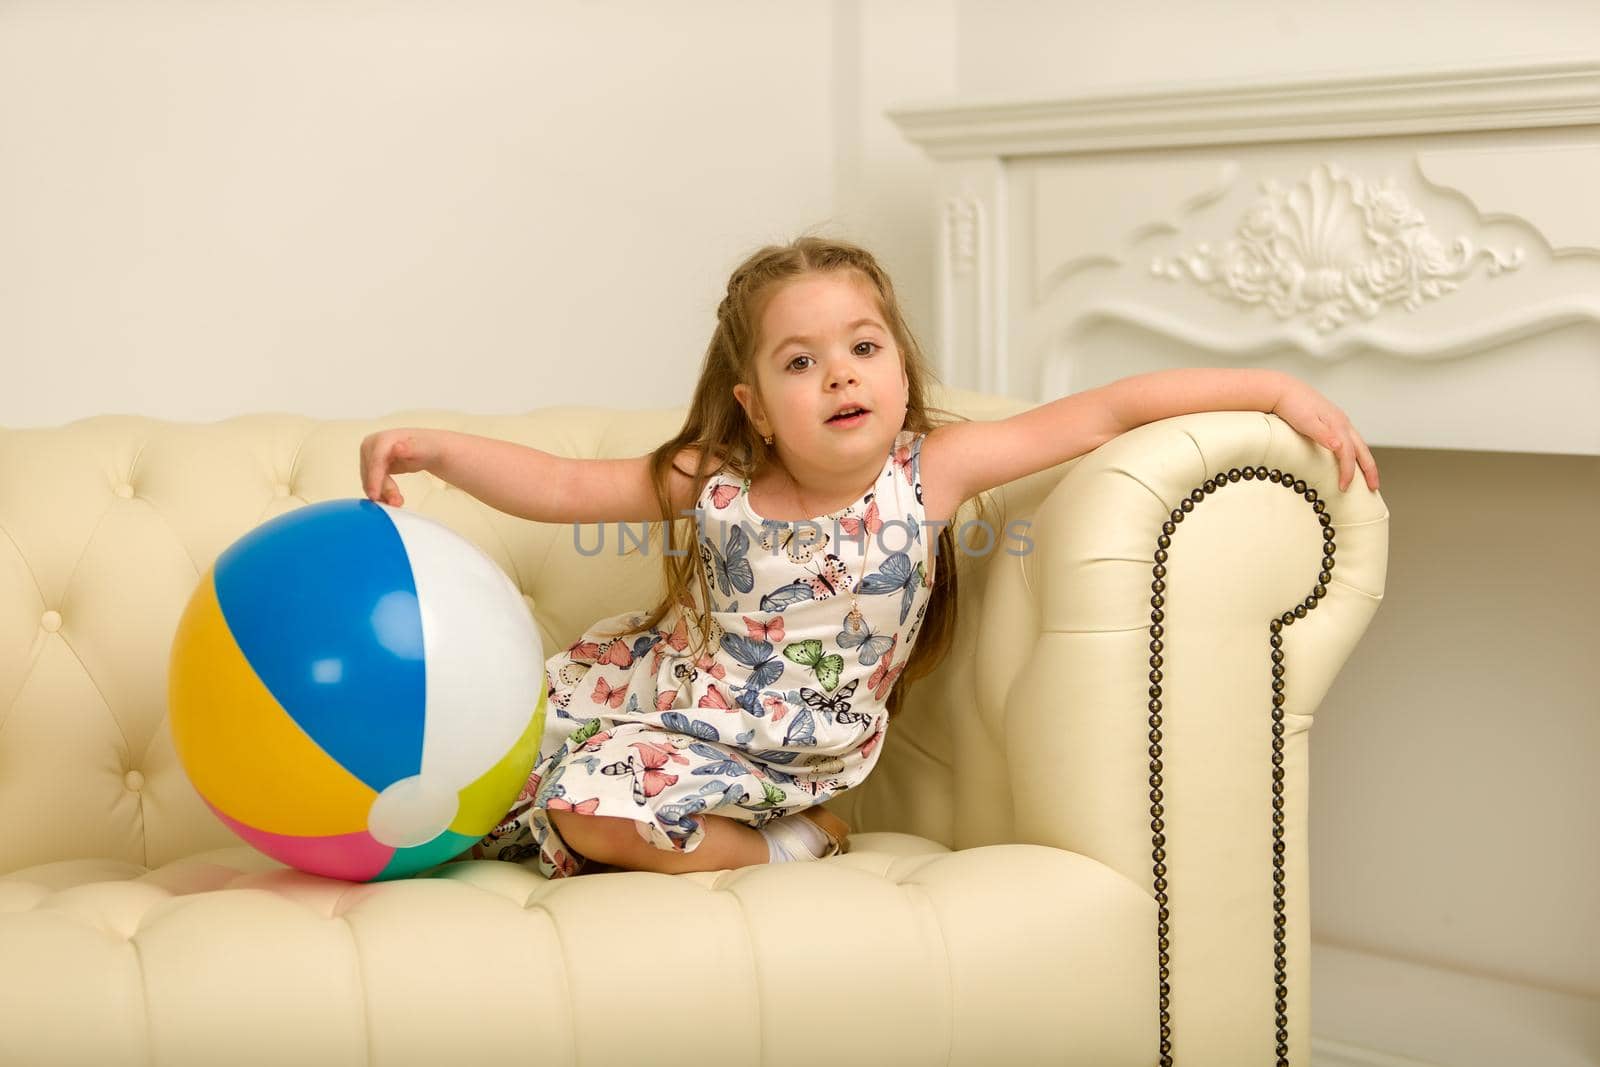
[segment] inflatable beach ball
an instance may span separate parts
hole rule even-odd
[[[544,663],[538,632],[524,599],[497,564],[475,546],[436,521],[363,499],[316,503],[272,519],[246,534],[219,556],[193,593],[176,631],[170,662],[169,716],[178,757],[201,797],[230,828],[267,855],[305,871],[356,882],[414,875],[464,852],[497,825],[516,800],[536,760],[545,714]]]

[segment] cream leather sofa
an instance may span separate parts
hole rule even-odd
[[[199,575],[230,542],[260,521],[309,501],[358,495],[357,442],[379,425],[431,424],[503,437],[572,456],[640,454],[670,434],[683,413],[566,408],[506,418],[417,411],[378,421],[325,421],[271,414],[197,425],[109,415],[51,429],[0,431],[0,1063],[93,1065],[396,1064],[1156,1064],[1168,1033],[1171,1063],[1239,1066],[1309,1061],[1307,735],[1313,713],[1373,615],[1385,588],[1387,509],[1359,478],[1341,495],[1333,457],[1265,413],[1201,413],[1143,426],[1072,462],[996,490],[997,520],[1027,519],[1032,552],[965,558],[957,646],[938,674],[918,684],[871,780],[833,805],[856,829],[850,854],[812,863],[678,876],[618,872],[550,883],[515,864],[456,862],[415,880],[360,886],[298,874],[241,845],[202,805],[177,762],[165,719],[167,657],[175,623]],[[424,474],[402,479],[408,506],[450,524],[490,553],[525,591],[549,650],[568,644],[589,621],[651,601],[658,559],[579,554],[570,529],[511,519]],[[1019,404],[954,390],[939,399],[972,418],[1001,418]],[[1275,687],[1282,690],[1282,774],[1273,767]],[[1337,567],[1319,584],[1327,516]],[[1274,794],[1281,792],[1282,852],[1274,855]],[[1282,470],[1305,482],[1291,486],[1255,475]]]

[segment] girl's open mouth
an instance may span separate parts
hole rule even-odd
[[[847,413],[827,420],[827,424],[839,427],[847,427],[860,424],[870,412],[865,409],[859,409],[852,413]]]

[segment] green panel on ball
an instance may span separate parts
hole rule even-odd
[[[481,835],[469,837],[446,830],[425,844],[396,850],[388,865],[377,875],[375,880],[387,880],[408,877],[443,863],[466,851],[476,843]]]

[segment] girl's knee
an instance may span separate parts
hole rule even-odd
[[[571,849],[585,857],[604,863],[610,863],[628,850],[637,839],[632,820],[612,817],[579,814],[574,811],[547,811],[547,815],[556,830]]]

